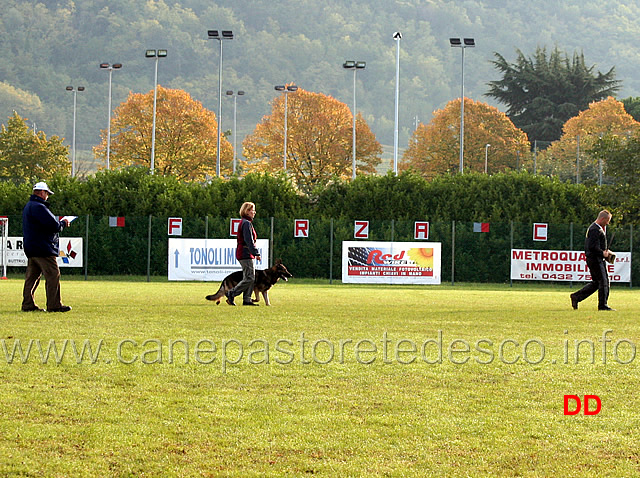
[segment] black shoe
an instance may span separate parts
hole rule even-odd
[[[229,305],[234,306],[236,305],[234,301],[234,297],[231,295],[231,291],[227,291],[226,293],[225,291],[226,301]]]
[[[62,305],[61,307],[49,310],[47,311],[50,312],[67,312],[73,309],[69,306]]]
[[[573,309],[576,310],[578,309],[578,302],[577,298],[575,298],[574,294],[571,294],[570,296],[571,300],[571,304]]]
[[[242,306],[259,306],[259,304],[252,302],[243,302]]]
[[[598,307],[598,310],[601,311],[614,311],[617,309],[614,309],[608,306],[603,306],[605,307]]]
[[[35,311],[44,312],[45,310],[36,306],[34,306],[30,308],[22,308],[22,311],[25,312],[31,312]]]

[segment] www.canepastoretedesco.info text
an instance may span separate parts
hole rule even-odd
[[[550,347],[538,338],[519,339],[511,338],[482,338],[474,339],[449,337],[441,330],[428,339],[399,338],[385,332],[377,339],[368,338],[352,339],[308,338],[304,332],[293,338],[265,339],[261,338],[247,339],[227,338],[218,340],[206,338],[196,340],[176,339],[122,339],[117,341],[104,339],[0,339],[0,361],[8,365],[34,363],[45,364],[146,364],[187,364],[218,365],[224,373],[230,365],[309,364],[353,363],[368,365],[376,363],[407,365],[420,363],[435,365],[447,362],[458,365],[473,363],[486,365],[494,363],[510,364],[523,363],[533,365],[543,364],[616,363],[624,365],[632,363],[636,357],[635,342],[625,338],[614,338],[613,329],[605,329],[598,339],[578,338],[570,339],[567,331]]]

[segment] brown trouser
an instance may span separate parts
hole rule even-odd
[[[55,255],[48,257],[32,257],[28,259],[28,263],[26,271],[22,306],[22,310],[29,310],[37,307],[34,300],[34,294],[39,284],[41,276],[44,275],[47,301],[47,310],[59,309],[62,305],[60,295],[60,272]]]

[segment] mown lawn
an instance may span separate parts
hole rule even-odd
[[[275,286],[271,294],[272,307],[246,308],[216,304],[203,300],[218,284],[80,280],[62,279],[63,301],[74,307],[69,314],[19,313],[22,280],[14,278],[0,284],[0,476],[498,476],[632,476],[640,473],[638,368],[635,348],[640,342],[640,304],[636,292],[619,286],[612,291],[610,303],[618,312],[596,312],[595,296],[572,311],[566,286],[492,285],[426,286],[351,286],[315,281],[293,281]],[[564,395],[598,395],[602,410],[596,415],[564,416]],[[38,300],[44,306],[44,285]],[[581,342],[576,360],[576,341]]]

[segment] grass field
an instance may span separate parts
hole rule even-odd
[[[81,280],[62,279],[63,301],[74,307],[69,314],[19,313],[22,280],[0,281],[0,476],[417,476],[632,476],[640,474],[640,400],[635,346],[640,342],[640,303],[635,290],[613,288],[610,303],[618,312],[597,312],[595,296],[585,301],[577,312],[571,309],[566,286],[489,285],[429,286],[349,286],[297,280],[275,286],[271,294],[272,308],[220,307],[203,299],[217,284]],[[564,395],[598,395],[602,407],[598,415],[564,415]],[[40,306],[45,304],[43,284],[38,292]],[[581,342],[576,360],[576,341]]]

